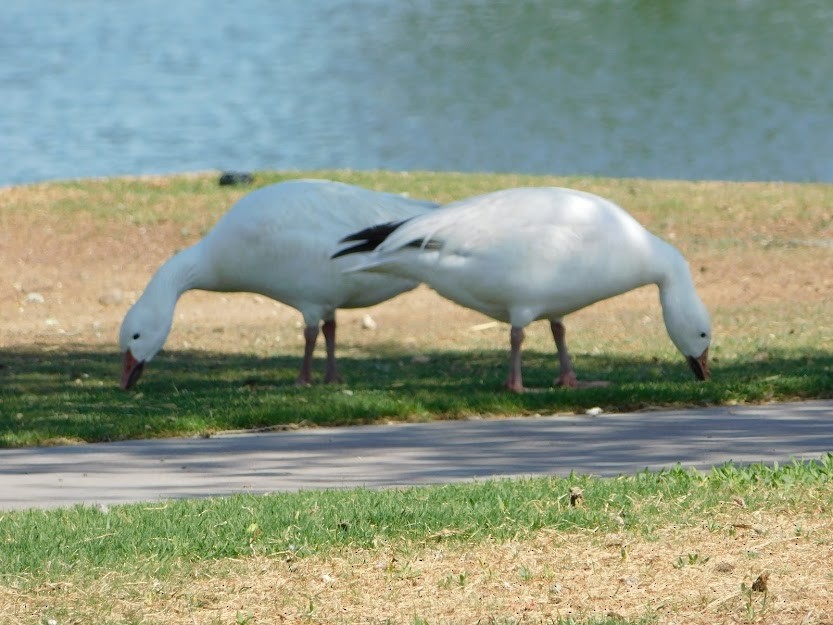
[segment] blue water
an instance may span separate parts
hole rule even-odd
[[[441,1],[344,0],[340,1],[240,0],[232,3],[191,0],[5,0],[0,15],[0,185],[78,177],[232,169],[386,168],[572,174],[700,179],[833,181],[833,2],[820,1],[708,0],[675,3],[665,0]]]

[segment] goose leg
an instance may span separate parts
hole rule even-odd
[[[304,332],[305,346],[302,364],[299,375],[296,382],[296,385],[307,386],[312,384],[312,363],[314,350],[319,331],[317,323],[314,325],[306,325]]]
[[[521,364],[521,346],[524,339],[524,332],[523,328],[513,326],[510,331],[510,345],[511,349],[510,356],[510,364],[509,375],[505,386],[511,391],[517,393],[522,393],[524,389],[522,381]]]
[[[557,386],[562,386],[570,388],[576,388],[579,386],[577,377],[572,367],[571,361],[566,344],[565,336],[566,332],[562,321],[550,321],[551,329],[555,342],[560,364],[560,376],[553,382]]]
[[[340,383],[343,381],[337,370],[335,355],[335,341],[336,323],[334,319],[325,321],[322,326],[322,331],[325,339],[326,349],[326,366],[325,383]]]

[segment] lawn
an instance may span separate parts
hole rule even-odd
[[[0,517],[0,623],[409,623],[695,623],[827,622],[833,614],[833,554],[833,457],[778,467],[724,465],[704,474],[680,469],[603,479],[579,476],[489,481],[481,483],[384,490],[336,490],[170,502],[165,504],[91,507],[9,513]]]

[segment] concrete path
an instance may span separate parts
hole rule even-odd
[[[681,465],[702,469],[731,460],[744,463],[816,458],[833,449],[833,401],[816,401],[788,404],[615,414],[459,421],[222,435],[209,438],[172,439],[0,451],[0,510],[91,503],[111,504],[247,492],[255,493],[355,486],[380,487],[426,484],[514,475],[566,475],[572,472],[608,476]]]

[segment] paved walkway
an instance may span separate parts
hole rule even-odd
[[[535,475],[580,473],[608,476],[673,466],[678,462],[687,467],[705,468],[731,460],[744,463],[816,458],[833,449],[833,401],[616,414],[459,421],[222,435],[206,438],[172,439],[0,451],[0,510],[91,503],[111,504],[247,492],[256,493],[334,487],[416,485],[514,475]]]

